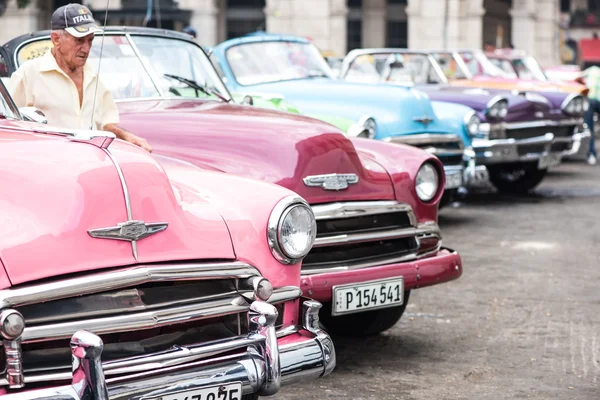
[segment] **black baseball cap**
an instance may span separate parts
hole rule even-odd
[[[53,13],[51,21],[51,30],[65,30],[74,37],[80,38],[93,33],[98,33],[104,31],[97,26],[90,10],[86,7],[77,3],[70,3],[70,4],[60,7]]]

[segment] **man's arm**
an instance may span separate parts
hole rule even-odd
[[[8,80],[7,88],[14,102],[17,107],[28,107],[27,98],[26,87],[24,77],[21,68],[13,73],[9,81]]]
[[[118,138],[136,145],[143,148],[149,152],[152,152],[152,148],[145,139],[139,137],[134,134],[123,129],[119,127],[113,123],[104,125],[103,130],[111,132],[115,134]]]

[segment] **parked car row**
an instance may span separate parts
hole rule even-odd
[[[463,67],[455,53],[378,49],[352,51],[343,61],[336,76],[316,47],[305,39],[260,33],[225,42],[207,52],[184,33],[148,28],[114,27],[97,36],[88,63],[100,66],[99,75],[117,101],[122,127],[147,139],[153,147],[152,155],[103,131],[71,130],[52,125],[37,109],[16,108],[4,84],[0,83],[0,158],[3,188],[0,198],[3,227],[0,234],[0,334],[3,339],[0,397],[20,399],[173,399],[190,398],[244,400],[275,394],[282,385],[328,375],[336,365],[335,345],[329,335],[372,336],[392,327],[403,316],[411,291],[460,278],[463,264],[457,251],[443,247],[437,211],[460,188],[480,185],[489,179],[501,191],[525,191],[539,183],[548,168],[578,150],[586,135],[581,118],[586,99],[580,94],[462,87],[446,74],[442,56]],[[6,71],[3,81],[27,61],[42,55],[52,47],[49,30],[17,37],[0,48],[0,63]]]

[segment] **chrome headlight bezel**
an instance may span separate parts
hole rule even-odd
[[[497,96],[488,102],[486,109],[484,113],[487,119],[491,121],[504,121],[508,114],[508,100],[501,96]]]
[[[377,133],[377,124],[374,118],[370,116],[366,115],[361,117],[358,122],[353,124],[348,128],[347,133],[348,137],[357,137],[370,139],[374,139]]]
[[[565,99],[561,105],[561,108],[564,113],[569,116],[574,116],[581,117],[589,107],[589,103],[585,97],[580,94],[575,93],[570,95]]]
[[[464,116],[464,121],[467,133],[469,136],[473,137],[477,136],[480,132],[480,128],[481,120],[477,115],[475,111],[470,111]]]
[[[424,203],[428,203],[435,199],[439,193],[441,185],[440,173],[434,164],[425,161],[420,167],[415,177],[415,191],[419,199]],[[432,188],[427,188],[426,185],[432,185]]]
[[[281,263],[285,265],[291,265],[296,264],[302,260],[311,250],[316,237],[316,221],[311,207],[305,200],[297,196],[288,196],[278,202],[272,211],[268,221],[267,232],[267,239],[273,256]],[[286,219],[291,215],[291,210],[299,207],[307,212],[312,220],[311,227],[307,233],[307,248],[300,252],[294,254],[286,248],[282,236],[282,226]]]

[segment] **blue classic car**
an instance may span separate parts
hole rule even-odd
[[[467,124],[478,125],[480,120],[474,116],[474,111],[466,107],[455,107],[445,113],[449,119],[440,119],[434,108],[446,106],[442,104],[435,106],[424,92],[411,88],[345,82],[335,79],[330,68],[317,48],[304,38],[267,34],[261,34],[225,41],[212,50],[211,58],[217,70],[230,90],[239,94],[271,94],[280,95],[293,104],[305,115],[331,122],[338,116],[355,122],[345,130],[349,136],[360,136],[395,143],[408,144],[422,148],[439,157],[445,166],[448,198],[461,186],[476,176],[473,164],[465,171],[465,141],[469,141]]]

